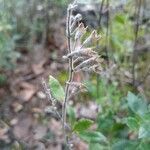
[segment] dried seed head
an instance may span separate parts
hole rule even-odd
[[[74,57],[78,57],[76,58],[81,57],[92,57],[97,55],[97,53],[96,52],[91,49],[93,48],[86,48],[82,49],[76,50],[68,54],[67,56],[63,56],[64,59]]]
[[[92,45],[100,39],[101,38],[100,34],[98,37],[97,32],[98,31],[94,30],[87,39],[83,42],[82,47],[88,47]]]
[[[82,15],[81,14],[77,14],[74,18],[75,21],[81,21],[82,19]]]
[[[80,70],[86,71],[93,72],[100,74],[102,71],[103,70],[100,64],[96,64],[94,65],[89,67],[85,67]]]
[[[96,56],[93,57],[88,59],[84,61],[74,68],[74,71],[77,71],[82,69],[83,68],[90,66],[92,66],[97,63],[97,62],[99,58]]]
[[[103,69],[101,65],[99,63],[98,65],[94,65],[91,67],[90,68],[91,70],[97,73],[100,73]]]
[[[74,82],[68,83],[68,82],[66,83],[71,85],[71,86],[80,88],[85,87],[85,85],[79,82]]]
[[[77,64],[87,59],[86,57],[80,57],[76,58],[73,62],[73,64]]]
[[[74,82],[72,82],[71,85],[70,92],[69,99],[78,94],[79,93],[83,92],[87,92],[87,88],[85,87],[86,86],[81,83],[76,82],[78,83]]]
[[[68,11],[72,11],[72,10],[76,9],[77,6],[74,2],[73,4],[69,4],[68,9]]]
[[[72,33],[74,29],[75,31],[75,28],[78,22],[82,20],[82,15],[81,14],[77,14],[74,18],[73,16],[73,20],[70,22],[72,22],[70,28],[70,29]]]
[[[78,40],[80,40],[82,36],[86,33],[87,27],[85,27],[83,23],[80,23],[78,27],[77,28],[75,35],[75,41]]]

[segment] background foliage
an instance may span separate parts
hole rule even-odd
[[[117,67],[114,71],[108,70],[109,73],[105,74],[101,77],[94,74],[85,76],[85,83],[88,92],[78,97],[73,106],[69,106],[67,111],[68,115],[68,120],[71,125],[72,131],[88,144],[89,150],[110,150],[149,150],[150,146],[150,105],[149,107],[150,91],[149,67],[150,59],[149,43],[150,23],[149,19],[150,15],[148,7],[148,1],[146,0],[141,1],[141,10],[139,16],[136,13],[139,3],[135,0],[109,0],[109,15],[107,10],[108,4],[105,0],[101,21],[99,25],[100,4],[103,0],[90,1],[78,0],[78,3],[85,8],[85,21],[88,26],[92,28],[93,23],[102,35],[102,38],[98,44],[99,54],[107,60],[108,59],[116,63]],[[7,78],[6,71],[14,69],[17,65],[16,63],[22,54],[22,49],[26,49],[27,51],[31,52],[35,44],[43,43],[44,47],[49,47],[49,35],[52,34],[50,25],[65,15],[65,9],[70,1],[68,0],[15,0],[0,0],[0,87],[5,85]],[[77,115],[76,105],[78,104],[83,105],[89,102],[91,101],[97,105],[99,110],[95,118],[91,120],[91,118],[80,119]],[[59,84],[65,82],[67,75],[63,71],[58,73],[59,83],[55,78],[51,77],[49,83],[53,90],[52,92],[56,98],[62,100],[64,97],[63,87]],[[135,71],[136,84],[132,85],[132,68],[133,64],[132,59],[133,54],[136,58]],[[136,45],[137,52],[134,54],[135,47],[135,30],[138,18],[139,18],[139,27]],[[88,12],[86,5],[91,4],[93,2],[92,13]],[[88,18],[94,18],[92,21]],[[60,92],[56,92],[59,88]],[[94,125],[94,130],[91,129]],[[24,145],[21,142],[20,145]],[[41,117],[45,122],[44,118]]]

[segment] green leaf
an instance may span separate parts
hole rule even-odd
[[[69,106],[67,109],[67,111],[69,118],[69,122],[71,125],[71,127],[73,127],[76,120],[76,116],[75,111],[73,108],[74,107]]]
[[[89,146],[89,150],[108,150],[108,147],[106,146],[101,145],[103,144],[95,143],[90,143]]]
[[[130,92],[128,92],[128,94],[127,99],[129,108],[136,114],[140,115],[138,116],[143,116],[144,114],[148,112],[147,105],[145,101],[137,96]]]
[[[139,146],[137,150],[149,150],[150,148],[150,142],[148,141],[142,141]]]
[[[93,123],[93,121],[88,119],[83,119],[79,120],[79,121],[75,123],[73,130],[73,131],[77,132],[81,132],[84,131],[90,127]]]
[[[127,124],[128,127],[132,130],[137,130],[139,127],[138,120],[137,119],[132,117],[129,117],[124,119],[126,124]]]
[[[145,122],[150,122],[150,112],[149,112],[145,114],[144,115],[142,118]]]
[[[64,100],[65,96],[65,95],[64,91],[62,87],[58,81],[58,80],[55,79],[55,78],[50,75],[49,78],[49,86],[51,90],[52,96],[58,100]]]
[[[102,143],[107,143],[107,138],[101,133],[97,131],[86,131],[82,132],[79,134],[80,138],[87,142],[99,143],[104,142]]]
[[[133,141],[129,140],[131,141],[128,140],[122,139],[116,142],[112,145],[112,150],[132,150],[136,149],[136,148],[138,145],[139,144],[135,141]]]
[[[143,123],[140,127],[139,132],[139,136],[137,137],[142,138],[150,138],[150,122],[147,122]]]
[[[118,14],[120,15],[116,15],[115,18],[116,21],[121,24],[125,24],[125,18],[126,20],[125,16],[126,17],[125,15]]]

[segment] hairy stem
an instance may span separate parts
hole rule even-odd
[[[68,83],[71,83],[73,79],[73,59],[71,58],[69,58],[69,69],[68,71],[69,75],[67,83],[66,81],[65,93],[65,97],[63,105],[62,114],[63,126],[63,130],[65,137],[66,141],[67,139],[65,127],[66,121],[66,114],[67,104],[69,96],[69,92],[70,84]],[[71,49],[71,39],[70,34],[71,36],[70,29],[70,24],[71,14],[71,10],[68,10],[67,23],[67,37],[68,47],[68,51],[70,54],[72,50]]]

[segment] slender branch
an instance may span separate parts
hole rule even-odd
[[[136,53],[137,41],[139,29],[140,24],[139,26],[140,13],[142,0],[137,1],[140,3],[138,3],[138,7],[137,10],[138,8],[137,13],[135,9],[135,15],[137,18],[137,20],[135,26],[135,35],[134,44],[134,48],[132,56],[132,71],[133,81],[133,85],[135,85],[135,72],[136,58]]]
[[[69,97],[69,92],[70,84],[67,84],[71,82],[72,82],[73,78],[73,61],[72,57],[70,58],[69,59],[69,71],[68,69],[69,75],[67,83],[66,81],[65,93],[65,97],[63,105],[62,114],[63,126],[63,130],[66,140],[67,140],[66,132],[65,128],[66,120],[66,114],[67,104]],[[70,54],[72,50],[71,49],[71,37],[70,26],[71,20],[70,22],[71,16],[71,12],[72,14],[71,10],[68,9],[67,22],[67,37],[68,47],[68,51]]]
[[[48,101],[50,101],[52,105],[54,113],[55,113],[61,122],[62,126],[64,123],[62,117],[58,111],[57,108],[55,101],[57,101],[52,97],[51,92],[51,91],[47,86],[46,81],[45,83],[44,79],[42,79],[42,84],[45,92],[48,99]],[[65,121],[65,127],[67,127],[67,129],[71,130],[71,128]]]
[[[101,28],[101,21],[102,15],[103,7],[105,0],[102,0],[100,7],[99,14],[98,24]]]
[[[109,13],[109,0],[107,0],[107,5],[106,3],[107,7],[107,24],[106,37],[106,49],[105,50],[106,56],[108,60],[108,65],[109,63],[109,57],[108,53],[109,41],[109,16],[110,18]]]
[[[147,71],[145,75],[144,75],[142,80],[140,81],[139,85],[143,84],[147,79],[150,75],[150,66],[149,66]]]
[[[101,28],[101,21],[103,8],[105,0],[102,0],[100,7],[99,13],[98,26],[99,27]],[[100,78],[99,74],[98,73],[96,77],[97,83],[96,87],[97,91],[97,97],[98,99],[100,95],[99,94]],[[96,46],[98,50],[98,40],[97,42],[97,45]]]
[[[44,79],[42,79],[42,84],[45,92],[47,96],[49,102],[50,101],[52,103],[53,107],[57,107],[53,104],[54,102],[55,101],[51,99],[53,99],[51,95],[51,91],[52,90],[48,89],[46,82],[45,83]],[[62,123],[62,119],[61,116],[57,110],[58,109],[54,109],[55,114],[56,114],[61,121]]]

